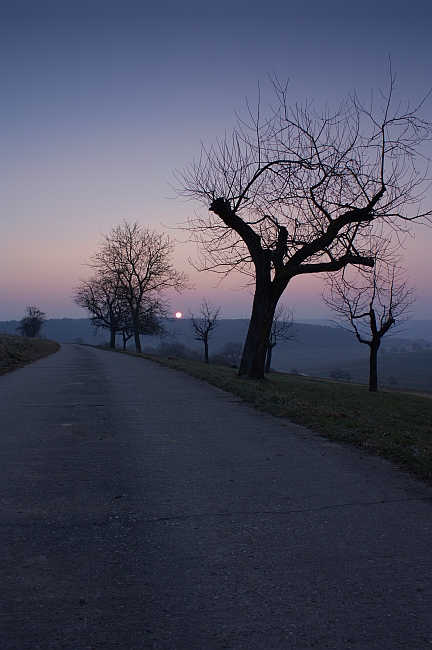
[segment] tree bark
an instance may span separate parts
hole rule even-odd
[[[369,375],[369,392],[378,392],[377,367],[377,357],[379,346],[374,345],[370,345],[370,352]]]
[[[115,348],[116,342],[116,331],[115,329],[111,329],[110,332],[110,348]]]
[[[265,370],[265,374],[270,374],[272,355],[273,345],[269,344],[268,346],[266,359]]]
[[[209,364],[209,351],[208,340],[206,339],[204,339],[205,357],[205,363],[208,364]]]
[[[279,297],[274,296],[274,291],[269,277],[267,281],[260,281],[258,277],[257,281],[250,323],[246,339],[238,375],[240,377],[245,375],[252,379],[264,379],[265,364],[269,339],[275,311]]]
[[[142,351],[141,345],[140,336],[138,328],[136,328],[134,334],[134,338],[135,342],[136,352],[141,353]]]

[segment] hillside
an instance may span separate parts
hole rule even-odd
[[[16,335],[0,334],[0,376],[10,371],[37,360],[45,357],[57,351],[61,346],[54,341],[44,340],[37,338],[29,338]]]
[[[305,349],[324,348],[332,350],[349,349],[356,350],[359,346],[354,335],[318,320],[317,324],[296,322],[297,340],[279,344],[276,349],[288,349],[293,352],[297,350]],[[85,318],[79,319],[62,318],[46,320],[43,327],[42,334],[45,338],[63,343],[74,342],[79,339],[86,343],[94,344],[109,340],[108,333],[100,329],[96,334],[89,320]],[[412,341],[421,338],[428,340],[432,343],[432,320],[412,320],[404,326],[403,331],[392,337],[386,337],[384,346],[390,347],[397,342],[398,346],[411,347]],[[216,350],[229,341],[244,342],[247,330],[247,321],[240,319],[222,319],[211,340],[211,347]],[[192,330],[189,319],[171,320],[166,322],[166,328],[175,333],[176,339],[189,347],[199,347],[200,344],[192,339]],[[0,333],[15,334],[19,323],[16,319],[11,321],[0,321]],[[151,337],[143,337],[143,345],[157,346],[159,341]]]

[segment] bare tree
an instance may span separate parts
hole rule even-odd
[[[324,296],[324,301],[330,308],[335,316],[336,324],[344,323],[348,326],[344,328],[354,332],[359,342],[369,346],[369,390],[374,392],[378,389],[377,366],[378,351],[384,336],[396,325],[400,325],[408,320],[411,316],[409,309],[415,299],[414,288],[409,287],[399,260],[377,259],[373,269],[359,269],[352,280],[345,275],[329,277],[328,284],[329,294]]]
[[[200,309],[196,317],[189,309],[189,313],[191,320],[191,325],[194,331],[193,339],[198,341],[202,341],[204,345],[204,355],[205,363],[209,365],[209,340],[213,331],[218,327],[218,318],[220,311],[220,307],[215,307],[208,299],[204,298],[201,303]]]
[[[125,221],[104,236],[99,251],[91,259],[88,265],[104,277],[108,276],[120,285],[122,299],[128,304],[137,352],[141,352],[140,336],[146,315],[151,307],[153,316],[158,317],[168,316],[169,304],[163,297],[163,291],[171,287],[180,292],[188,286],[188,278],[186,274],[175,269],[171,261],[174,245],[168,236],[140,227],[138,223],[129,223]]]
[[[81,281],[80,285],[73,289],[72,300],[79,306],[86,310],[94,327],[98,330],[100,328],[108,329],[110,333],[110,347],[115,349],[116,338],[116,334],[127,329],[127,320],[130,320],[129,305],[122,299],[120,290],[121,286],[118,278],[114,276],[108,276],[100,274],[96,275],[86,280]]]
[[[25,315],[16,329],[21,332],[22,336],[33,338],[38,337],[42,329],[44,323],[46,319],[46,314],[34,306],[26,307]]]
[[[124,295],[124,290],[118,276],[97,274],[86,280],[81,281],[80,285],[73,290],[72,298],[75,303],[86,310],[95,329],[103,328],[110,331],[110,340],[109,347],[115,348],[117,334],[121,334],[123,342],[123,349],[126,349],[127,341],[135,335],[135,327],[132,317],[129,304]],[[165,306],[160,304],[160,300],[146,297],[142,302],[139,318],[139,335],[162,335],[164,329],[159,319],[159,315],[164,312]]]
[[[228,342],[218,350],[210,357],[211,363],[221,365],[225,365],[229,366],[233,368],[237,368],[240,361],[243,347],[242,343],[236,342]]]
[[[352,378],[352,373],[349,372],[344,370],[339,367],[336,367],[331,370],[329,374],[329,378],[336,380],[336,381],[343,380],[350,382]]]
[[[274,80],[276,106],[265,119],[261,117],[259,105],[255,116],[249,111],[249,124],[240,121],[231,138],[225,138],[209,148],[202,147],[201,157],[182,172],[176,172],[179,195],[199,201],[208,208],[208,213],[191,218],[183,227],[189,231],[191,240],[198,243],[199,257],[195,267],[225,275],[234,270],[247,274],[254,287],[253,307],[239,373],[257,379],[263,378],[269,337],[276,307],[281,296],[293,278],[302,274],[336,272],[350,265],[373,266],[374,261],[368,245],[376,224],[385,222],[395,230],[407,228],[411,220],[430,220],[431,211],[421,212],[420,202],[428,186],[426,172],[417,169],[417,159],[426,168],[420,149],[430,135],[430,125],[419,118],[419,108],[404,107],[398,101],[393,108],[393,75],[388,93],[377,104],[364,105],[354,93],[333,115],[326,109],[319,115],[310,104],[288,106],[287,89]]]
[[[232,367],[237,367],[240,361],[242,353],[243,347],[242,343],[236,342],[228,342],[220,349],[220,354],[226,358]]]
[[[294,315],[293,311],[280,304],[276,308],[270,333],[267,350],[265,369],[266,374],[270,374],[273,348],[277,345],[278,341],[296,340],[297,331],[293,327],[294,322],[293,319]]]

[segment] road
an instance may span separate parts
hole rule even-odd
[[[75,345],[64,345],[58,353],[0,378],[1,588],[1,621],[0,644],[1,650],[76,649],[248,650],[267,649],[402,650],[432,648],[430,582],[431,517],[430,489],[397,470],[386,461],[328,441],[299,426],[254,410],[231,395],[183,374],[136,357]]]

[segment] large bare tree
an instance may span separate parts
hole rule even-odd
[[[415,299],[415,289],[409,286],[400,263],[401,259],[376,256],[374,268],[368,269],[360,269],[349,279],[347,272],[328,277],[328,293],[322,297],[333,313],[335,322],[349,331],[354,332],[359,342],[369,346],[369,390],[375,393],[378,389],[378,352],[383,338],[390,330],[406,322],[412,315],[410,308]]]
[[[175,269],[171,261],[174,245],[168,236],[142,227],[136,222],[132,223],[125,222],[112,229],[108,234],[103,236],[99,251],[92,256],[89,266],[102,276],[109,277],[120,286],[122,299],[128,304],[134,335],[136,351],[141,352],[140,335],[142,331],[143,320],[151,308],[154,317],[168,316],[168,303],[163,297],[163,292],[170,287],[179,292],[188,286],[188,278],[186,274]]]
[[[432,211],[420,211],[420,202],[428,185],[421,147],[430,136],[430,125],[419,118],[419,108],[403,107],[398,101],[393,108],[393,76],[389,92],[366,107],[354,93],[334,112],[316,112],[311,103],[288,105],[287,89],[274,80],[276,104],[267,117],[249,112],[249,123],[240,121],[232,136],[202,150],[200,158],[183,171],[176,173],[179,195],[200,201],[209,211],[205,214],[198,214],[183,225],[190,233],[191,240],[198,243],[199,255],[196,265],[200,270],[210,270],[225,275],[235,269],[247,274],[254,289],[253,307],[239,372],[255,379],[263,378],[269,337],[276,307],[281,296],[292,279],[303,274],[337,272],[349,265],[373,266],[374,260],[368,245],[376,224],[384,221],[393,229],[406,229],[413,220],[429,220]]]

